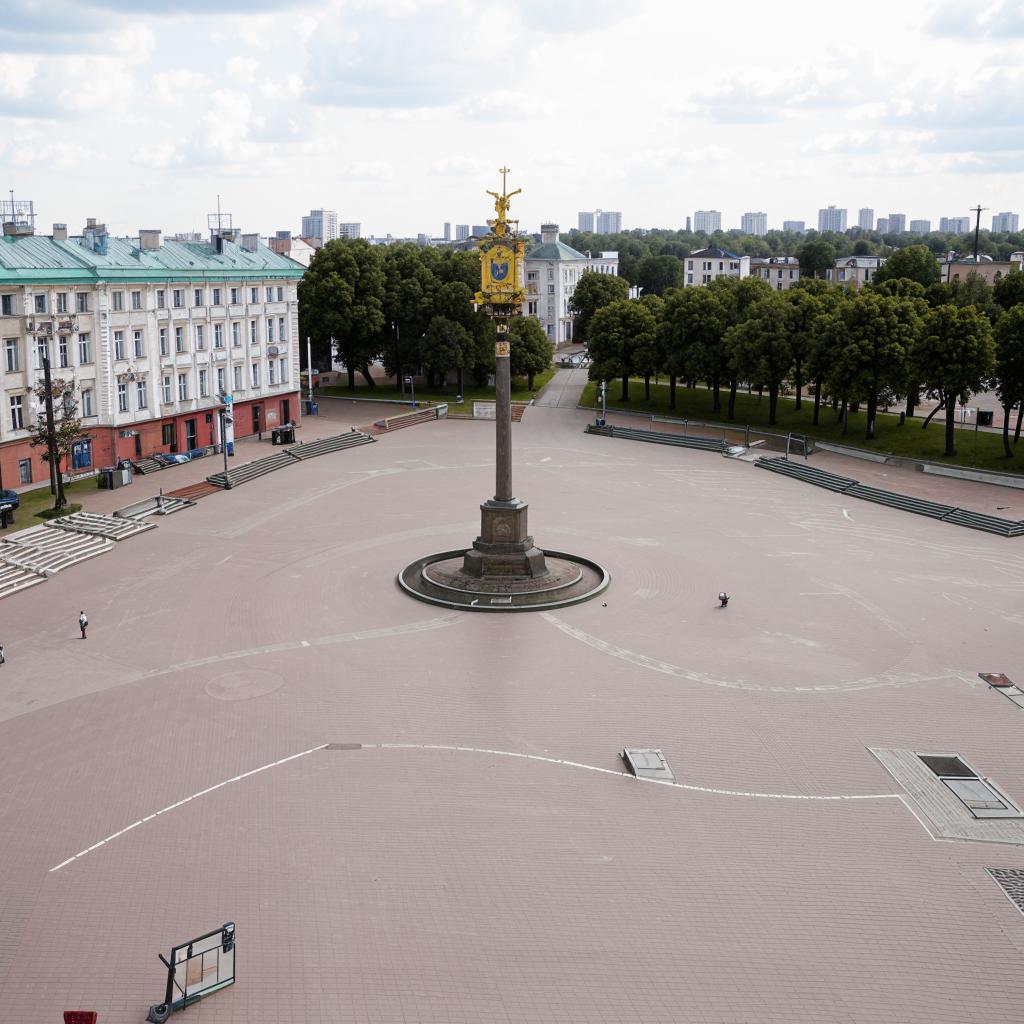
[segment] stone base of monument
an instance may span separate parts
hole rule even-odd
[[[502,573],[475,575],[464,568],[468,559],[474,569],[479,561],[469,556],[481,554],[476,548],[443,552],[419,558],[405,567],[398,575],[398,584],[413,597],[434,604],[474,611],[514,611],[543,610],[567,606],[591,599],[607,589],[610,577],[602,566],[583,557],[553,550],[541,552],[532,545],[527,560],[539,555],[545,571],[539,575]]]

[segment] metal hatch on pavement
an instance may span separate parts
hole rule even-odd
[[[651,779],[670,782],[674,781],[674,777],[666,758],[660,749],[652,748],[630,748],[626,747],[620,755],[634,775],[638,778]]]

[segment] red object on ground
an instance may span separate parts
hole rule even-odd
[[[96,1024],[97,1020],[97,1011],[88,1011],[74,1010],[72,1011],[64,1011],[63,1016],[64,1024]]]
[[[993,687],[1008,687],[1016,685],[1004,673],[979,673],[979,677]]]

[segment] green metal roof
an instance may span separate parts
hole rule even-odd
[[[223,241],[223,251],[218,253],[212,243],[164,241],[157,250],[140,250],[137,239],[108,237],[106,254],[102,255],[83,245],[79,237],[57,242],[50,236],[31,235],[27,236],[3,236],[0,240],[0,284],[97,282],[102,281],[161,281],[180,282],[205,279],[228,280],[275,278],[300,278],[305,270],[300,264],[261,245],[252,253],[229,241]]]
[[[527,253],[525,258],[529,260],[568,261],[587,260],[586,256],[564,243],[560,241],[544,243]]]

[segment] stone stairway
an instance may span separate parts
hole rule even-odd
[[[375,442],[375,438],[363,431],[356,430],[346,433],[305,443],[286,449],[287,453],[293,457],[302,460],[358,446],[364,444]]]
[[[62,518],[50,521],[45,524],[48,528],[84,534],[100,536],[119,541],[153,528],[156,524],[147,524],[132,518],[101,515],[85,512],[77,512]]]
[[[589,423],[585,432],[602,436],[675,446],[723,453],[728,446],[724,439],[689,435],[651,431],[615,426],[598,426]]]
[[[49,577],[79,562],[103,553],[112,548],[115,543],[107,537],[53,529],[44,524],[23,531],[11,538],[0,542],[0,563],[32,572],[43,577]]]
[[[147,457],[136,460],[131,460],[131,464],[134,470],[139,473],[144,475],[150,473],[160,471],[166,468],[164,464],[151,457]]]

